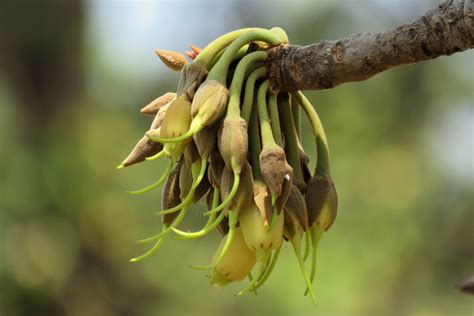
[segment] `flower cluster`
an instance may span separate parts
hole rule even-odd
[[[193,46],[191,52],[186,52],[191,62],[178,52],[157,50],[158,57],[171,69],[182,73],[176,93],[168,92],[141,109],[141,113],[155,116],[152,125],[118,169],[140,162],[164,158],[169,161],[167,170],[158,181],[143,189],[129,192],[133,194],[144,193],[164,184],[162,199],[162,231],[139,242],[154,244],[148,252],[131,260],[136,263],[158,250],[168,235],[174,234],[176,239],[191,239],[201,237],[216,229],[223,237],[210,266],[210,283],[218,288],[249,277],[250,282],[239,294],[256,290],[267,280],[277,261],[283,241],[290,241],[307,284],[307,291],[315,301],[312,286],[316,268],[317,247],[323,233],[330,228],[336,217],[338,200],[334,184],[331,178],[327,140],[317,113],[306,97],[300,91],[291,93],[270,91],[266,64],[269,48],[288,43],[287,34],[281,29],[245,28],[222,35],[202,50]],[[207,203],[207,222],[201,230],[193,232],[182,231],[179,227],[189,208],[202,199]],[[315,170],[312,174],[308,167],[309,158],[302,147],[300,125],[301,108],[310,121],[317,148]],[[312,256],[310,273],[306,270],[305,261]]]

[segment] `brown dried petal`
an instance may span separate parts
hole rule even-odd
[[[159,109],[172,101],[176,98],[176,93],[172,92],[168,92],[154,100],[140,110],[140,113],[146,115],[155,115],[158,113]]]
[[[287,200],[291,191],[291,188],[294,180],[292,167],[288,164],[286,166],[286,175],[283,182],[282,186],[282,190],[280,195],[277,199],[276,203],[276,207],[279,215],[282,210],[287,202]]]
[[[260,162],[260,167],[263,178],[269,189],[272,195],[280,196],[282,192],[282,188],[285,177],[288,177],[288,162],[287,164],[285,153],[283,149],[279,147],[272,147],[270,148],[264,148],[261,153],[259,158]]]

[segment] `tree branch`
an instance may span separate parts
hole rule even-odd
[[[474,47],[474,0],[450,0],[440,5],[415,21],[381,33],[362,33],[334,41],[325,40],[308,46],[284,45],[270,49],[269,70],[272,91],[316,90],[329,89],[346,82],[363,81],[378,73],[399,65],[419,62],[466,50]]]

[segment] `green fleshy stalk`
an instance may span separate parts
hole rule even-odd
[[[264,41],[271,45],[278,45],[281,43],[280,39],[271,32],[267,30],[263,29],[259,29],[242,35],[236,39],[230,44],[214,67],[210,71],[206,80],[215,80],[225,85],[227,77],[228,69],[234,57],[241,47],[251,42],[258,41]]]
[[[178,237],[173,237],[173,239],[177,239],[181,240],[197,238],[201,237],[207,234],[213,230],[221,223],[225,216],[225,212],[222,211],[216,219],[216,213],[211,214],[208,221],[204,227],[200,230],[196,232],[186,232],[173,228],[174,232],[180,236]],[[214,189],[213,195],[212,208],[214,208],[218,206],[220,191],[219,189]]]
[[[244,80],[251,66],[255,63],[266,60],[268,56],[268,53],[261,51],[256,51],[245,56],[238,64],[235,71],[230,88],[230,95],[228,104],[227,109],[227,115],[240,115],[240,98]]]
[[[258,104],[258,112],[260,125],[260,129],[263,148],[267,148],[278,147],[278,146],[274,139],[269,117],[267,110],[267,94],[269,83],[270,81],[266,80],[260,85],[257,96]]]
[[[145,160],[150,161],[151,161],[161,158],[164,154],[165,156],[165,151],[163,150],[154,155],[149,157],[146,157]]]
[[[317,157],[316,174],[324,174],[330,176],[329,149],[327,139],[320,119],[311,102],[299,91],[293,94],[292,94],[298,102],[305,112],[310,122],[317,145]]]
[[[244,46],[239,49],[239,50],[235,55],[233,59],[233,61],[239,60],[240,59],[246,55],[248,51],[249,45],[244,45]],[[219,53],[214,59],[209,69],[213,68],[214,66],[219,60],[222,56],[225,51],[225,49],[224,49],[219,52]]]
[[[310,279],[312,284],[313,282],[316,274],[317,260],[317,250],[320,239],[321,240],[322,236],[324,233],[324,229],[316,225],[311,229],[312,256],[311,272]],[[309,289],[306,289],[305,294],[306,296],[307,294]]]
[[[251,291],[257,286],[260,279],[262,279],[268,270],[271,257],[271,252],[267,251],[257,251],[256,253],[257,261],[259,264],[255,277],[247,286],[235,295],[240,296],[244,294],[249,291]]]
[[[302,175],[301,161],[298,152],[298,139],[296,124],[294,119],[293,104],[290,109],[290,105],[286,97],[282,97],[282,101],[279,105],[279,109],[281,110],[281,116],[282,128],[284,136],[285,142],[285,153],[289,164],[293,167],[294,179],[300,183],[304,183],[303,173]],[[298,111],[300,106],[297,106]]]
[[[228,236],[224,245],[216,261],[216,265],[219,264],[224,257],[228,251],[232,243],[235,233],[237,227],[238,217],[238,210],[229,210],[228,212],[229,224],[229,229]]]
[[[275,250],[271,258],[271,260],[268,268],[262,278],[259,279],[257,284],[251,289],[251,291],[255,291],[264,284],[271,274],[275,266],[279,256],[282,246],[281,246]]]
[[[316,304],[316,300],[312,287],[312,283],[307,273],[304,263],[302,256],[301,258],[300,245],[300,235],[296,235],[290,240],[292,245],[299,264],[300,268],[302,272],[308,288],[313,304]]]
[[[174,165],[172,160],[170,159],[169,163],[166,170],[165,171],[161,177],[154,183],[142,189],[138,190],[131,191],[127,191],[127,193],[134,195],[142,194],[146,192],[150,191],[155,188],[161,185],[166,180],[172,169],[173,165]]]
[[[131,259],[130,262],[137,262],[142,260],[148,257],[157,251],[158,251],[164,241],[164,237],[165,237],[171,232],[173,227],[177,227],[181,223],[185,216],[187,212],[187,208],[184,208],[173,222],[172,224],[168,226],[164,225],[161,233],[157,235],[144,239],[137,241],[137,243],[147,243],[156,240],[155,244],[147,252],[140,256]]]
[[[266,67],[259,67],[251,73],[248,77],[246,82],[244,98],[241,114],[245,121],[249,124],[250,118],[252,111],[252,107],[254,100],[254,96],[255,84],[257,80],[267,75],[267,71]]]
[[[258,28],[244,28],[237,30],[233,31],[220,36],[209,44],[201,51],[193,62],[204,65],[207,69],[211,69],[211,66],[213,61],[219,53],[229,45],[236,39],[242,35],[260,29]]]
[[[274,94],[269,94],[268,97],[268,107],[270,116],[271,126],[271,127],[275,141],[278,146],[283,147],[283,141],[282,139],[280,123],[279,110],[277,103],[277,96]]]
[[[309,230],[308,230],[306,231],[305,232],[305,250],[303,256],[303,260],[305,263],[309,255],[311,247],[312,242],[311,239],[311,234]]]

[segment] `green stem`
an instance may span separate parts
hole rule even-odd
[[[300,157],[299,157],[297,133],[294,123],[293,113],[287,98],[285,96],[279,106],[281,111],[282,119],[281,118],[283,132],[285,141],[285,152],[287,159],[289,163],[293,168],[294,178],[302,183],[304,182],[304,180],[301,165]]]
[[[227,108],[227,115],[236,115],[240,116],[240,100],[244,79],[247,74],[249,69],[253,64],[257,62],[266,60],[268,56],[268,53],[261,51],[256,51],[245,56],[238,64],[235,71],[230,88],[230,95]]]
[[[293,115],[294,125],[295,126],[298,138],[299,139],[301,139],[301,110],[299,105],[296,101],[294,97],[291,97],[291,110]]]
[[[173,160],[170,159],[169,163],[166,170],[165,171],[159,179],[154,183],[142,189],[133,191],[127,191],[127,193],[134,195],[136,195],[144,193],[150,191],[155,188],[159,186],[166,180],[172,169],[173,165]]]
[[[251,290],[254,291],[255,291],[264,284],[271,274],[275,266],[279,256],[282,246],[280,246],[280,247],[276,249],[271,259],[271,261],[269,266],[263,277],[260,279],[259,280],[255,287]]]
[[[308,288],[313,304],[316,304],[316,299],[312,288],[312,284],[305,267],[304,262],[301,256],[300,247],[300,243],[299,236],[295,235],[297,236],[294,237],[290,240],[291,242],[296,256],[301,270],[302,272]]]
[[[252,174],[255,182],[258,181],[262,181],[263,183],[263,178],[261,173],[260,166],[259,156],[261,152],[261,144],[259,132],[258,117],[258,112],[257,107],[250,107],[252,113],[250,117],[249,128],[249,148],[250,160],[252,168]]]
[[[257,80],[267,75],[267,67],[260,67],[255,70],[251,73],[247,79],[245,88],[244,99],[242,107],[242,118],[249,124],[250,117],[252,112],[252,106],[254,101],[254,97],[255,84]]]
[[[270,116],[271,126],[274,138],[278,146],[283,147],[283,142],[281,133],[280,120],[278,111],[277,96],[274,94],[269,94],[268,97],[268,105]]]
[[[293,94],[293,95],[301,106],[305,112],[311,124],[316,142],[317,150],[317,155],[316,174],[325,174],[330,176],[329,150],[327,140],[322,124],[318,115],[313,106],[307,98],[299,91]]]
[[[234,57],[233,60],[234,61],[238,60],[245,56],[246,55],[248,51],[249,45],[243,45],[245,46],[241,47]],[[224,49],[219,52],[219,53],[213,60],[213,61],[209,67],[210,70],[219,60],[222,56],[225,51],[225,49]]]
[[[222,56],[214,67],[210,71],[208,75],[207,80],[215,80],[225,85],[229,66],[233,59],[233,58],[242,46],[254,41],[264,41],[272,45],[277,45],[281,43],[280,39],[276,35],[269,31],[264,29],[258,29],[256,30],[242,35],[233,41],[228,47],[225,51]]]
[[[209,44],[201,51],[193,62],[194,63],[202,64],[209,70],[212,63],[216,56],[225,48],[229,45],[237,38],[244,34],[260,29],[258,28],[243,28],[238,30],[233,31],[220,36]]]
[[[260,85],[257,96],[258,104],[258,110],[260,125],[260,129],[263,148],[278,147],[273,137],[273,133],[271,127],[267,110],[267,99],[266,99],[269,83],[267,79]]]

